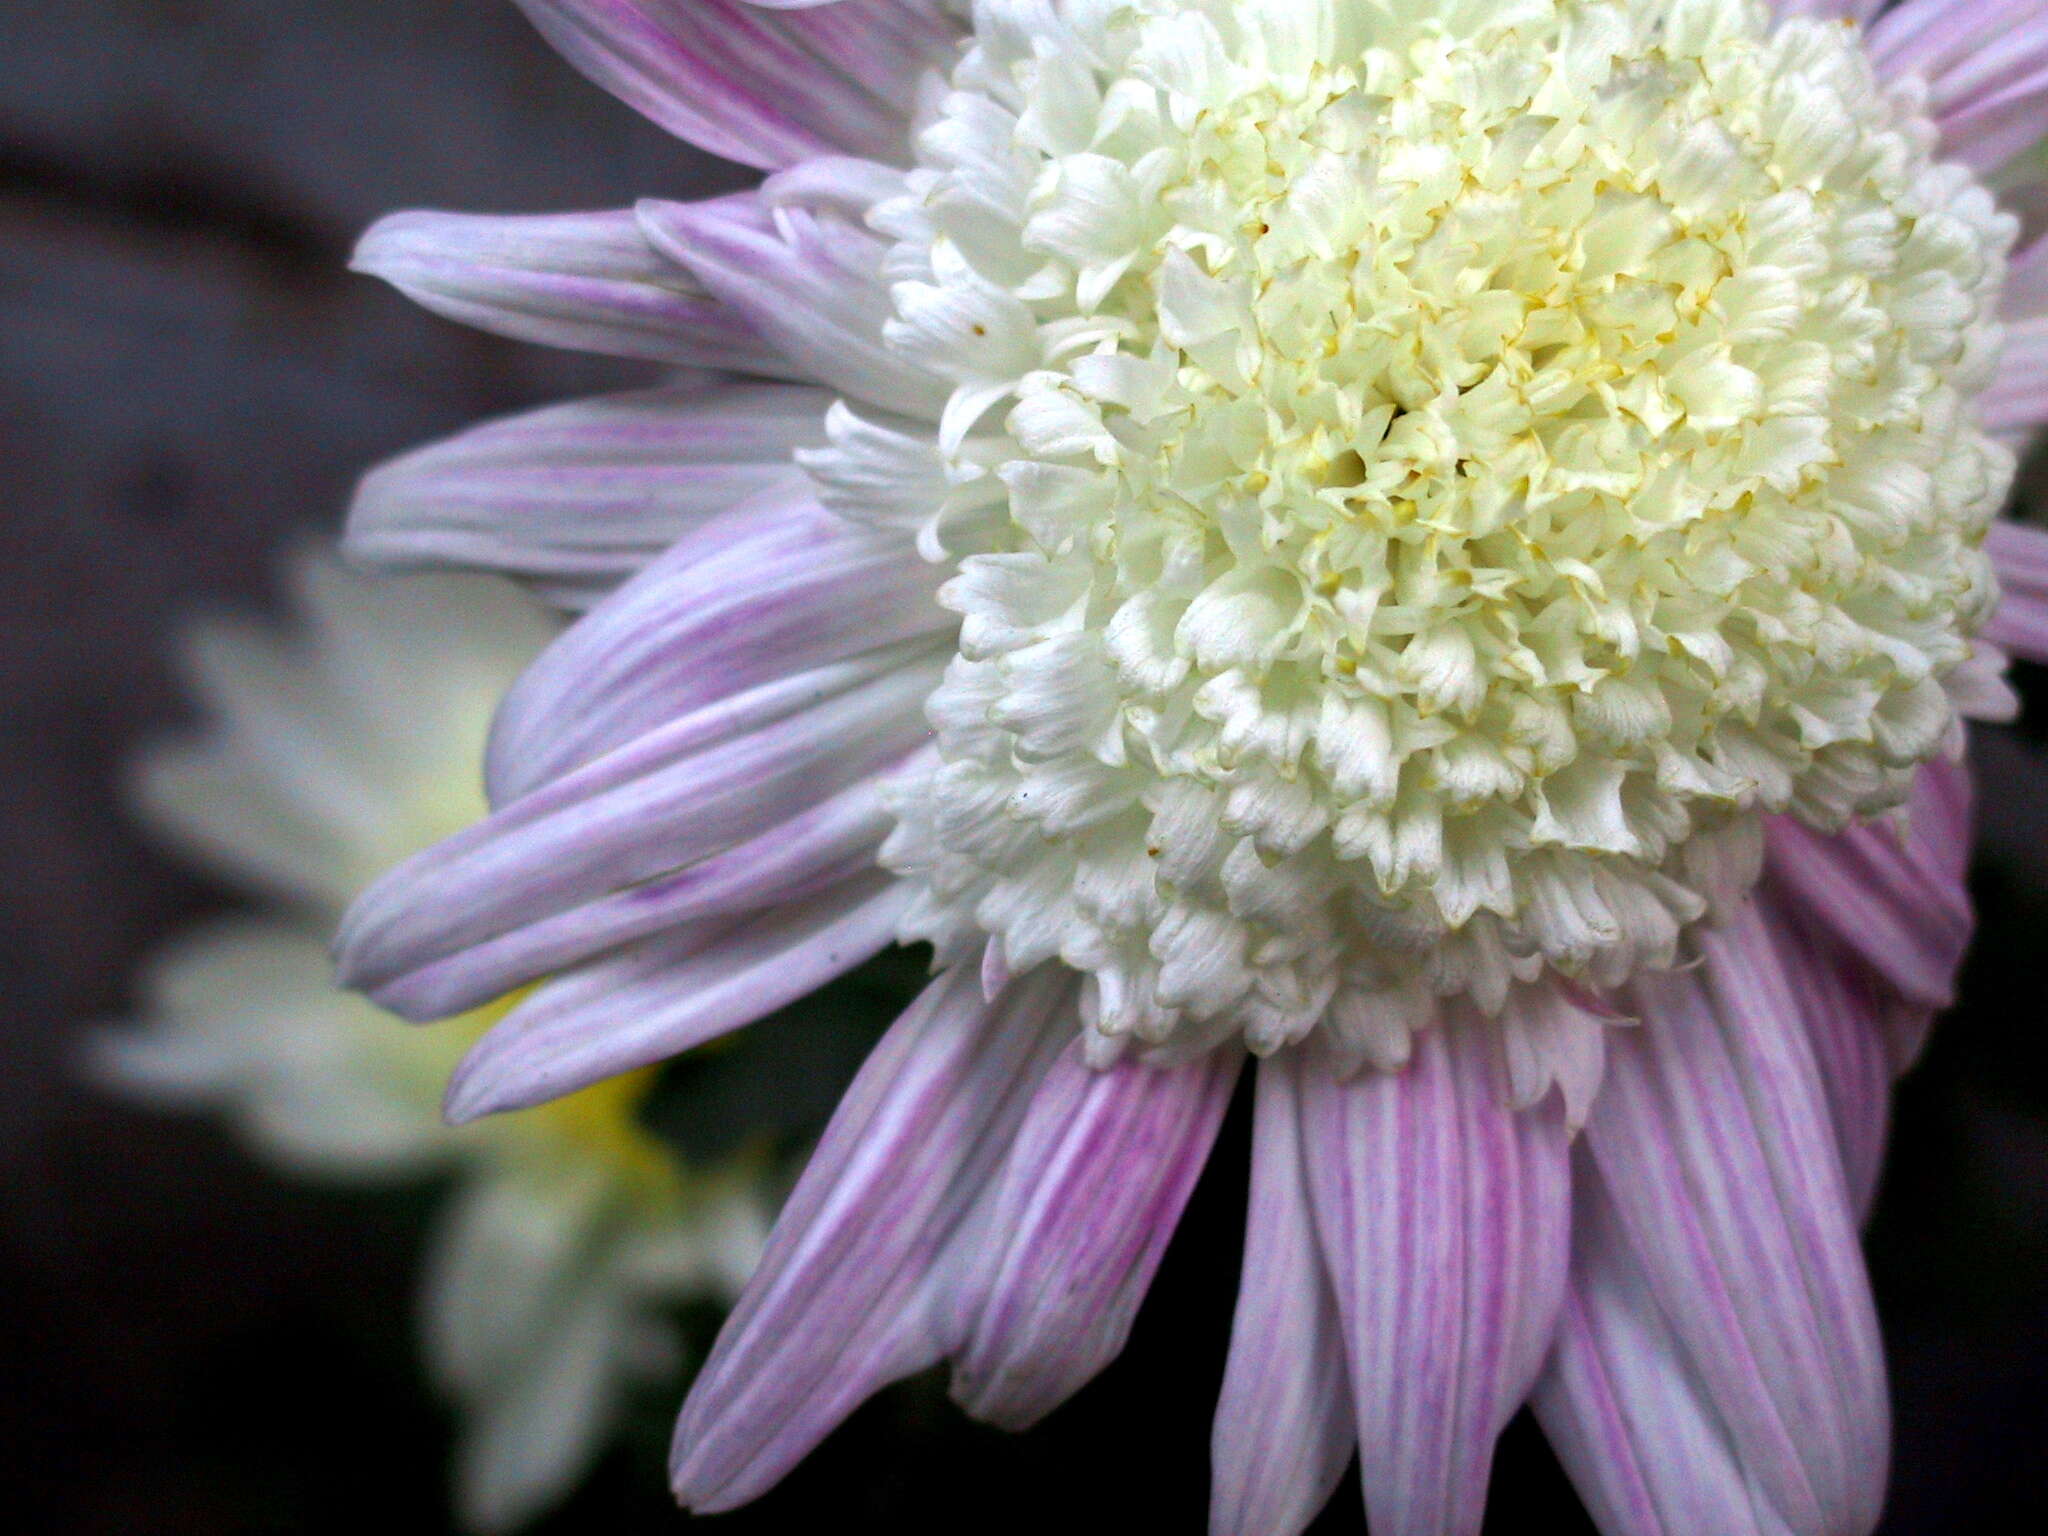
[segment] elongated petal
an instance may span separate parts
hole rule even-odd
[[[1803,17],[1825,20],[1847,19],[1865,23],[1882,7],[1884,0],[1770,0],[1770,10],[1780,18],[1789,19]]]
[[[679,137],[726,158],[767,170],[838,151],[898,159],[904,152],[910,112],[924,71],[948,57],[959,37],[958,27],[928,0],[846,0],[815,8],[766,8],[729,0],[518,0],[522,8],[556,48],[595,82]]]
[[[1978,400],[1979,414],[1987,430],[2008,435],[2029,433],[2048,419],[2048,316],[2035,314],[2009,322],[1996,373]]]
[[[2036,44],[2036,55],[2026,73],[1972,92],[1955,106],[1934,116],[1946,154],[1980,173],[1989,173],[2038,145],[2048,133],[2048,48]]]
[[[1211,1536],[1296,1536],[1320,1511],[1340,1481],[1357,1440],[1344,1352],[1343,1324],[1318,1245],[1303,1164],[1300,1099],[1293,1072],[1275,1064],[1260,1067],[1257,1082],[1251,1178],[1244,1256],[1229,1357],[1212,1436]]]
[[[353,269],[384,279],[423,307],[453,320],[520,340],[598,354],[783,377],[792,369],[741,313],[718,301],[690,272],[664,257],[650,244],[630,211],[531,216],[498,216],[416,211],[389,215],[364,235],[353,256]]]
[[[1606,1083],[1584,1136],[1594,1167],[1654,1297],[1751,1481],[1792,1530],[1804,1536],[1850,1536],[1867,1531],[1877,1516],[1885,1483],[1889,1421],[1880,1342],[1834,1127],[1794,992],[1754,903],[1727,926],[1704,935],[1699,969],[1639,979],[1630,1001],[1643,1023],[1611,1040]]]
[[[740,506],[685,538],[596,607],[543,654],[506,699],[493,730],[486,779],[495,804],[507,803],[707,708],[803,672],[913,641],[941,642],[958,622],[936,603],[937,574],[889,537],[854,528],[818,508],[807,494],[774,492]]]
[[[1118,1354],[1205,1162],[1231,1095],[1243,1052],[1227,1048],[1191,1066],[1167,1069],[1129,1062],[1099,1072],[1086,1065],[1078,1031],[1037,1090],[988,1199],[978,1206],[974,1231],[962,1242],[972,1270],[958,1281],[966,1294],[953,1377],[953,1394],[971,1414],[1009,1428],[1026,1428],[1079,1389]]]
[[[882,807],[879,779],[857,777],[846,789],[728,848],[638,884],[626,873],[597,872],[581,890],[551,878],[547,855],[529,843],[508,857],[504,846],[478,845],[478,857],[405,874],[404,904],[394,928],[374,934],[358,925],[347,936],[351,968],[377,968],[377,990],[414,1016],[441,1017],[483,1005],[504,993],[628,943],[813,897],[869,870],[892,822]],[[687,792],[679,810],[652,823],[650,839],[701,809]],[[621,836],[594,835],[591,841],[638,852],[642,845],[629,824]],[[433,920],[452,907],[463,911],[459,926]],[[719,816],[717,785],[706,783],[705,798]],[[494,876],[492,867],[521,864],[518,875]],[[733,831],[745,830],[750,818],[735,820]]]
[[[1791,1529],[1748,1476],[1614,1216],[1610,1200],[1581,1157],[1575,1189],[1572,1271],[1553,1352],[1532,1396],[1532,1408],[1603,1536],[1790,1536]]]
[[[2011,73],[2014,59],[2024,60],[2037,45],[2037,24],[2048,10],[2041,0],[1996,0],[1989,4],[1967,0],[1909,0],[1886,11],[1869,29],[1865,45],[1882,80],[1916,75],[1929,83],[1931,104],[1938,108],[1955,97],[1951,78],[1960,75],[1961,83]]]
[[[2009,259],[2005,282],[2000,295],[2000,315],[2009,322],[2048,315],[2048,240],[2037,236],[2023,243]]]
[[[1855,1000],[1872,1008],[1882,1054],[1892,1077],[1905,1071],[1918,1057],[1930,1025],[1946,998],[1933,997],[1931,984],[1902,992],[1890,979],[1885,962],[1895,957],[1880,942],[1873,944],[1851,912],[1809,909],[1800,890],[1783,881],[1773,865],[1767,867],[1763,890],[1784,915],[1788,930],[1833,960]],[[1917,881],[1942,894],[1931,899],[1940,905],[1969,907],[1966,882],[1971,850],[1971,779],[1966,763],[1939,759],[1918,775],[1903,831],[1886,830],[1900,842],[1874,844],[1890,868],[1896,858],[1908,872],[1904,885],[1875,887],[1864,895],[1877,902],[1912,904]],[[1838,1122],[1848,1110],[1839,1093],[1850,1083],[1861,1083],[1864,1066],[1861,1043],[1841,1039],[1833,1047],[1816,1035],[1815,1048],[1822,1060]],[[1945,963],[1952,973],[1961,961],[1966,929],[1955,946],[1934,958],[1935,967]],[[1855,1161],[1849,1163],[1852,1190],[1859,1188]],[[1845,1158],[1855,1138],[1845,1135]],[[1882,1105],[1870,1107],[1881,1117]]]
[[[2048,661],[2048,533],[2007,520],[1995,523],[1986,542],[2001,588],[2001,601],[1984,632],[1984,638],[2003,649],[2032,661]]]
[[[1922,769],[1915,783],[1903,834],[1889,827],[1864,827],[1857,851],[1874,856],[1874,885],[1850,894],[1849,906],[1826,896],[1815,906],[1808,882],[1786,878],[1776,859],[1765,867],[1765,890],[1787,914],[1791,931],[1873,985],[1873,992],[1852,977],[1843,984],[1872,1007],[1890,1074],[1902,1073],[1918,1059],[1930,1023],[1951,995],[1972,924],[1966,879],[1970,865],[1970,773],[1965,763],[1939,760]],[[1920,905],[1936,905],[1961,916],[1947,944],[1910,961],[1887,943],[1899,923],[1911,924]],[[1837,1054],[1845,1079],[1860,1069],[1860,1049],[1843,1042]],[[1828,895],[1841,895],[1846,888],[1825,880]],[[1867,911],[1879,911],[1875,926],[1866,926]],[[1829,1049],[1818,1039],[1814,1049],[1827,1060]],[[1835,1094],[1835,1073],[1829,1070],[1829,1094]],[[1898,986],[1898,976],[1912,982],[1911,988]],[[1850,1164],[1851,1188],[1855,1188],[1855,1165]],[[1813,874],[1803,866],[1793,874]]]
[[[1886,81],[1915,76],[1927,83],[1927,110],[1941,132],[1943,152],[1981,172],[1994,169],[2048,137],[2048,5],[2042,0],[1997,0],[1988,4],[1962,0],[1913,0],[1889,10],[1871,26],[1867,45],[1880,77]]]
[[[1859,1220],[1867,1214],[1876,1189],[1888,1126],[1892,1072],[1887,1056],[1884,1001],[1876,978],[1832,939],[1809,931],[1800,913],[1767,890],[1758,894],[1764,924],[1776,948],[1800,1018],[1804,1023],[1831,1114],[1849,1193]]]
[[[796,207],[770,207],[762,200],[722,199],[699,203],[643,202],[638,210],[647,239],[766,337],[808,376],[845,394],[906,415],[937,421],[951,389],[946,383],[907,364],[884,343],[883,328],[894,312],[880,271],[887,244],[877,236],[839,216]]]
[[[905,667],[646,775],[579,798],[530,796],[408,861],[376,883],[352,908],[337,941],[346,977],[407,1017],[436,1017],[473,1007],[555,967],[662,927],[786,899],[860,867],[887,828],[861,787],[906,760],[925,734],[918,707],[940,676],[936,658],[921,667]],[[446,964],[481,945],[485,955]]]
[[[1944,831],[1952,818],[1931,807],[1924,828],[1910,822],[1905,833],[1885,823],[1856,825],[1834,836],[1814,832],[1786,818],[1773,818],[1765,836],[1768,880],[1820,930],[1834,937],[1905,999],[1930,1007],[1944,1006],[1953,996],[1955,978],[1975,922],[1953,833]],[[1922,770],[1915,801],[1956,794],[1961,765],[1938,761]]]
[[[872,873],[810,899],[761,913],[739,924],[702,925],[627,949],[564,975],[540,988],[473,1047],[450,1081],[445,1113],[455,1123],[550,1100],[611,1076],[661,1061],[757,1020],[800,998],[888,946],[908,898],[905,887],[890,877]]]
[[[527,579],[558,606],[585,608],[711,517],[766,490],[794,491],[803,483],[791,455],[822,441],[830,395],[806,388],[744,385],[709,390],[661,389],[576,402],[492,422],[388,462],[364,478],[351,511],[347,545],[353,558],[386,567],[484,567]]]
[[[744,1503],[771,1485],[864,1398],[886,1382],[935,1362],[945,1348],[944,1256],[963,1219],[999,1169],[1036,1086],[1073,1033],[1071,979],[1052,966],[1010,987],[994,1005],[983,1003],[973,967],[956,967],[931,985],[884,1039],[849,1091],[779,1220],[765,1257],[691,1390],[677,1429],[672,1470],[677,1496],[691,1509],[714,1512]]]
[[[1293,1053],[1308,1187],[1346,1338],[1368,1517],[1376,1536],[1470,1536],[1480,1530],[1495,1441],[1524,1399],[1549,1348],[1564,1284],[1570,1225],[1567,1138],[1557,1099],[1521,1112],[1509,1107],[1507,1084],[1484,1032],[1473,1019],[1453,1018],[1419,1036],[1410,1066],[1338,1082],[1308,1052]]]

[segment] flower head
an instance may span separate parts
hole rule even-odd
[[[287,638],[245,625],[195,625],[186,636],[189,671],[209,717],[186,738],[159,743],[138,761],[137,802],[164,837],[272,903],[263,914],[222,919],[171,944],[146,969],[143,1020],[97,1039],[93,1066],[110,1087],[164,1106],[222,1111],[265,1158],[302,1176],[360,1181],[445,1169],[458,1179],[429,1256],[422,1311],[429,1366],[465,1419],[456,1490],[465,1523],[484,1532],[520,1525],[573,1486],[600,1449],[628,1384],[670,1371],[678,1344],[662,1309],[693,1297],[730,1298],[756,1261],[766,1224],[762,1169],[686,1169],[636,1118],[652,1073],[624,1075],[523,1114],[451,1134],[438,1108],[449,1065],[511,1005],[490,1005],[445,1031],[420,1036],[333,985],[326,937],[344,905],[379,866],[468,823],[480,812],[475,763],[492,701],[555,628],[532,604],[490,582],[447,577],[375,582],[346,574],[328,555],[310,555],[294,570],[310,634]]]
[[[925,883],[933,910],[912,926],[949,952],[987,928],[1017,972],[1055,956],[1090,974],[1082,1006],[1106,1047],[1131,1039],[1205,1048],[1229,1029],[1268,1052],[1327,1022],[1345,1057],[1397,1065],[1439,994],[1469,993],[1498,1013],[1511,986],[1553,970],[1610,984],[1675,962],[1684,930],[1747,893],[1762,812],[1791,810],[1828,831],[1899,804],[1956,719],[1942,681],[1967,659],[1994,590],[1980,544],[2011,470],[1970,409],[1997,355],[1995,306],[2014,223],[1967,174],[1933,161],[1933,136],[1912,105],[1884,97],[1854,36],[1816,21],[1771,28],[1760,9],[1528,3],[1502,7],[1077,7],[1046,29],[977,33],[901,197],[880,203],[899,352],[955,384],[934,447],[952,482],[1005,490],[980,519],[928,528],[961,567],[940,598],[962,615],[961,654],[930,704],[940,763],[898,793],[904,829],[884,859]],[[842,412],[835,446],[805,460],[828,486],[856,473],[871,428]]]
[[[517,335],[778,380],[695,384],[500,423],[377,471],[356,508],[357,549],[396,563],[468,559],[527,575],[584,615],[510,694],[493,738],[491,821],[390,876],[350,916],[343,959],[384,1000],[427,1016],[551,975],[460,1067],[450,1102],[465,1116],[533,1102],[752,1021],[895,937],[931,941],[940,975],[863,1069],[682,1416],[674,1474],[686,1503],[722,1509],[762,1491],[870,1390],[943,1357],[970,1412],[1024,1425],[1116,1354],[1248,1055],[1259,1064],[1245,1277],[1215,1440],[1216,1532],[1299,1530],[1357,1449],[1377,1533],[1476,1530],[1495,1435],[1527,1398],[1607,1531],[1867,1531],[1882,1499],[1887,1431],[1881,1360],[1855,1233],[1881,1145],[1887,1084],[1948,992],[1969,925],[1962,721],[2009,712],[2001,646],[2048,655],[2048,556],[1997,513],[2020,438],[2048,416],[2048,252],[1990,192],[2048,132],[2048,24],[2033,7],[1909,0],[1878,22],[1839,0],[1411,0],[852,0],[791,10],[737,0],[524,0],[575,63],[681,135],[771,172],[752,194],[526,221],[401,214],[370,233],[357,259],[437,308]]]

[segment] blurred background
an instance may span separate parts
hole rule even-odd
[[[355,475],[378,458],[486,415],[637,380],[632,367],[503,343],[430,318],[344,266],[351,239],[379,213],[408,205],[533,212],[706,194],[743,184],[743,174],[669,140],[555,61],[506,0],[77,0],[24,4],[0,20],[0,570],[0,1336],[0,1506],[17,1532],[306,1533],[444,1529],[451,1422],[416,1366],[413,1288],[439,1190],[431,1181],[377,1193],[280,1181],[208,1121],[137,1110],[84,1085],[79,1062],[87,1030],[135,1007],[134,965],[169,935],[237,900],[152,847],[122,810],[121,765],[138,743],[191,712],[169,664],[173,627],[197,608],[279,609],[281,553],[308,532],[334,530]],[[2048,1530],[2048,964],[2048,707],[2030,728],[1982,734],[1981,936],[1958,1008],[1899,1094],[1893,1154],[1870,1237],[1900,1420],[1889,1534]],[[968,1425],[929,1380],[885,1393],[768,1499],[711,1527],[743,1533],[845,1528],[1195,1532],[1202,1528],[1207,1430],[1235,1288],[1247,1137],[1240,1105],[1122,1361],[1038,1431],[1017,1439]],[[726,1072],[727,1112],[770,1111],[797,1131],[820,1111],[916,978],[900,963],[862,974],[819,1005],[841,1047],[811,1052],[795,1085]],[[660,1531],[685,1523],[667,1502],[660,1468],[675,1391],[651,1393],[581,1492],[536,1530]],[[1504,1444],[1489,1530],[1590,1529],[1527,1421]],[[1318,1531],[1363,1530],[1356,1492],[1347,1487]]]

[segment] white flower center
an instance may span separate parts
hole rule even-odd
[[[964,616],[960,656],[930,706],[943,766],[902,794],[890,862],[926,887],[913,930],[956,952],[989,934],[1012,971],[1056,957],[1088,974],[1086,1014],[1100,1041],[1198,1049],[1235,1031],[1267,1051],[1324,1024],[1354,1058],[1396,1062],[1436,996],[1467,993],[1488,1009],[1546,968],[1607,984],[1678,959],[1685,929],[1748,889],[1765,811],[1835,827],[1893,806],[1955,722],[1943,681],[1966,657],[1995,590],[1979,546],[2011,469],[1969,408],[1996,355],[1994,308],[2012,225],[1961,169],[1933,163],[1929,125],[1877,86],[1851,27],[1769,20],[1741,0],[1601,4],[1559,0],[1077,0],[985,5],[905,197],[871,216],[896,239],[894,347],[957,387],[934,446],[952,493],[925,546],[960,564],[945,599]],[[881,429],[841,411],[825,481]]]

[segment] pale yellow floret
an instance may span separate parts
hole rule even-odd
[[[1608,982],[1679,959],[1685,930],[1748,889],[1762,814],[1788,811],[1826,828],[1890,808],[1955,726],[1944,680],[1967,663],[1994,589],[1979,546],[2011,470],[1970,409],[1996,356],[1995,303],[2013,227],[1963,171],[1934,163],[1929,125],[1877,86],[1853,28],[1770,19],[1740,3],[1078,3],[986,6],[906,197],[872,216],[897,239],[895,348],[958,385],[934,449],[955,495],[925,541],[960,566],[944,597],[963,614],[961,654],[931,707],[943,764],[903,795],[888,859],[926,887],[910,930],[956,950],[993,934],[1013,971],[1056,956],[1089,974],[1087,1010],[1101,1045],[1198,1049],[1232,1031],[1269,1050],[1325,1022],[1355,1059],[1398,1060],[1435,995],[1468,994],[1493,1011],[1545,968]],[[840,411],[832,454],[870,452],[871,428]]]

